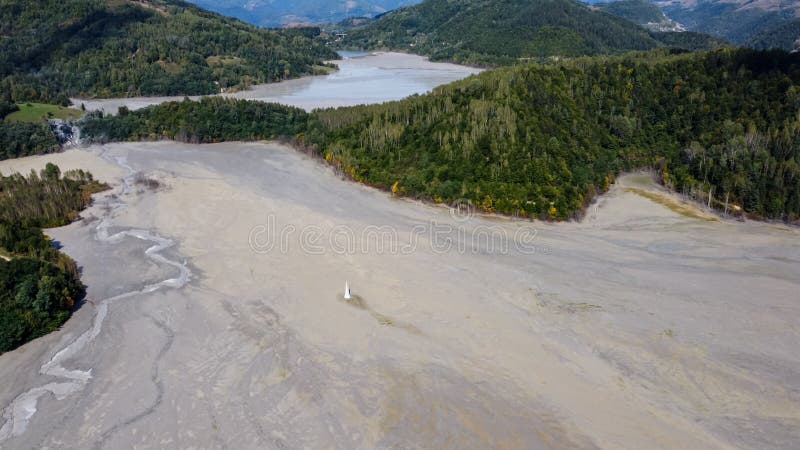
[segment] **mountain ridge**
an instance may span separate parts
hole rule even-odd
[[[272,27],[302,24],[333,23],[352,17],[373,17],[379,14],[404,6],[418,2],[418,0],[290,0],[279,2],[264,0],[223,0],[219,1],[211,0],[190,0],[196,4],[204,8],[237,18],[261,26]]]
[[[680,23],[690,30],[709,34],[723,38],[737,44],[743,44],[750,38],[759,33],[795,18],[800,17],[800,2],[776,0],[664,0],[655,2],[670,18]]]
[[[572,0],[524,0],[520,1],[500,0],[426,0],[419,4],[402,8],[388,13],[365,25],[351,29],[338,45],[343,48],[379,49],[383,48],[404,50],[428,56],[435,60],[445,60],[468,64],[489,65],[509,64],[519,60],[558,56],[565,57],[617,53],[636,50],[647,50],[667,45],[690,49],[717,47],[716,41],[709,41],[705,44],[696,36],[685,36],[692,40],[686,46],[680,45],[681,37],[670,36],[673,42],[666,45],[661,34],[654,34],[628,20]]]
[[[253,83],[269,82],[322,72],[323,59],[336,59],[337,55],[314,38],[318,29],[267,30],[208,11],[180,0],[73,0],[68,3],[52,0],[44,0],[34,3],[18,0],[7,0],[0,5],[0,88],[11,92],[14,101],[40,100],[65,104],[68,96],[192,95],[217,92],[221,89],[242,89]]]
[[[745,45],[757,49],[767,49],[778,48],[789,51],[798,51],[800,48],[800,19],[795,19],[788,22],[782,23],[762,31],[748,39]]]
[[[621,17],[646,28],[652,31],[685,31],[684,27],[668,18],[659,7],[647,0],[618,0],[605,3],[593,3],[594,7],[602,11]]]

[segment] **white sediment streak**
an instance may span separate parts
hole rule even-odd
[[[174,261],[162,256],[161,252],[173,246],[174,242],[148,230],[132,229],[121,231],[109,236],[108,230],[112,215],[127,205],[124,201],[113,200],[111,196],[106,201],[107,205],[112,207],[96,228],[96,239],[113,245],[128,237],[132,237],[154,243],[145,252],[146,256],[155,262],[175,267],[179,272],[178,276],[147,285],[143,288],[100,301],[91,328],[85,331],[63,348],[55,353],[49,361],[42,365],[39,372],[43,375],[59,378],[59,382],[52,382],[29,390],[16,397],[3,411],[2,416],[5,421],[0,429],[0,444],[12,437],[18,436],[24,433],[30,420],[36,414],[38,401],[42,396],[49,395],[61,400],[83,389],[92,378],[92,370],[66,369],[63,364],[77,355],[100,334],[110,303],[140,294],[150,293],[163,287],[178,289],[188,283],[191,273],[184,262]],[[104,151],[101,157],[111,160],[128,171],[128,175],[123,178],[117,194],[121,196],[128,192],[135,172],[126,162],[124,158],[109,158]]]

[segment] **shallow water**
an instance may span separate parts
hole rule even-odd
[[[335,62],[339,67],[339,71],[323,76],[308,77],[276,83],[258,85],[247,91],[221,94],[226,97],[247,99],[281,103],[307,109],[377,103],[401,99],[411,95],[425,93],[438,86],[478,73],[479,69],[444,63],[433,63],[420,56],[396,53],[365,54],[349,52],[342,53],[343,59]],[[98,99],[71,99],[75,105],[84,105],[87,110],[102,110],[108,113],[116,113],[119,107],[125,105],[131,110],[168,101],[180,101],[184,96],[167,97],[145,97]]]

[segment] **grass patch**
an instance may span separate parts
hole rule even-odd
[[[146,188],[153,191],[158,190],[162,186],[160,182],[153,178],[149,178],[140,173],[137,173],[134,179],[134,183],[139,186]]]
[[[683,216],[708,221],[718,221],[719,219],[715,216],[711,214],[705,213],[690,205],[679,202],[665,195],[643,189],[630,187],[626,187],[625,191],[637,194],[669,209]]]
[[[5,120],[11,122],[37,122],[50,119],[60,119],[65,120],[74,118],[78,118],[84,113],[79,110],[58,105],[35,103],[19,103],[19,111],[16,111],[6,116]]]
[[[234,56],[218,55],[213,55],[206,58],[207,65],[212,66],[224,66],[241,65],[244,61],[242,58]]]
[[[372,314],[375,319],[377,320],[380,325],[387,326],[392,326],[394,325],[394,321],[389,317],[378,313],[373,312]]]
[[[89,201],[88,197],[91,197],[91,195],[105,191],[111,189],[111,188],[108,184],[95,181],[81,186],[81,190],[82,194],[87,202]]]
[[[327,75],[335,72],[339,70],[337,69],[339,68],[320,65],[313,65],[312,68],[312,73],[314,74],[323,75]]]
[[[161,60],[157,61],[157,62],[160,67],[166,72],[172,75],[178,74],[182,72],[182,67],[178,64],[174,62],[170,62]]]

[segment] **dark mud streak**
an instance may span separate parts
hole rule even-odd
[[[412,324],[402,322],[398,321],[391,317],[378,312],[368,305],[366,301],[360,295],[353,295],[351,299],[344,299],[343,295],[337,295],[338,300],[354,308],[366,311],[382,326],[386,326],[401,329],[411,334],[418,335],[423,335],[422,331]]]
[[[96,450],[102,449],[104,445],[114,434],[148,416],[155,412],[163,401],[164,391],[165,391],[163,383],[159,375],[159,366],[161,361],[165,355],[173,345],[175,336],[174,331],[163,322],[148,314],[147,316],[157,327],[163,331],[166,337],[166,341],[159,351],[154,360],[151,369],[151,380],[156,387],[156,397],[152,404],[142,412],[123,422],[115,425],[108,429],[92,447]]]

